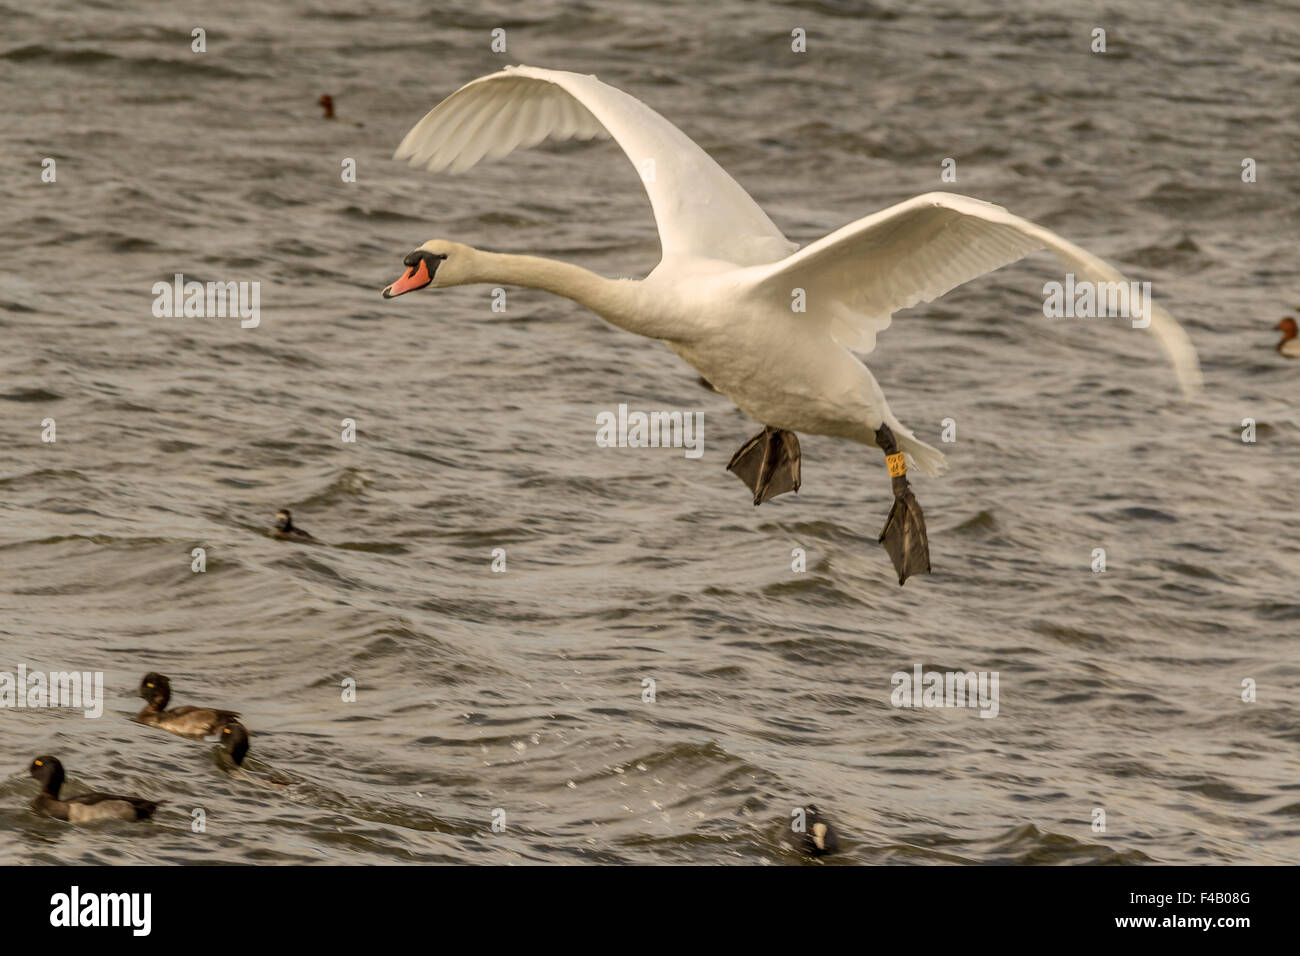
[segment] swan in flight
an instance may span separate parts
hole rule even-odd
[[[970,280],[1046,247],[1081,281],[1128,283],[1116,269],[1061,237],[988,202],[946,192],[925,193],[851,223],[802,248],[787,240],[746,191],[685,134],[639,100],[588,75],[517,65],[472,81],[438,104],[405,135],[393,158],[456,173],[548,139],[612,137],[640,173],[652,206],[662,246],[661,263],[645,279],[608,279],[575,265],[545,258],[487,252],[442,239],[430,240],[404,257],[405,273],[382,292],[386,299],[428,286],[438,288],[477,283],[531,287],[571,299],[623,330],[663,341],[745,414],[765,426],[733,455],[728,467],[749,486],[755,505],[801,486],[799,432],[844,438],[883,449],[895,499],[881,536],[902,585],[911,574],[930,572],[925,520],[906,478],[908,464],[929,476],[943,473],[946,458],[896,419],[873,375],[854,353],[870,353],[895,312],[936,298]],[[1163,309],[1147,302],[1148,327],[1164,348],[1185,391],[1192,394],[1200,384],[1196,353],[1184,330]]]

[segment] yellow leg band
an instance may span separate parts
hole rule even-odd
[[[891,477],[899,477],[906,474],[906,468],[904,456],[901,452],[896,454],[886,456],[886,463]]]

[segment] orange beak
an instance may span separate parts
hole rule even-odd
[[[392,298],[423,287],[427,285],[433,280],[429,272],[426,261],[422,256],[415,266],[410,267],[403,276],[382,290],[383,298]]]

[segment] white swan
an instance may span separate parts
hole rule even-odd
[[[767,427],[738,450],[728,467],[753,489],[755,504],[800,486],[798,432],[835,436],[883,448],[893,480],[895,503],[881,537],[903,582],[911,574],[930,571],[923,516],[907,484],[906,461],[928,475],[942,474],[947,460],[895,419],[874,376],[851,351],[869,352],[895,312],[936,298],[963,283],[1046,246],[1081,280],[1127,282],[1114,268],[1064,239],[991,203],[940,191],[921,195],[849,224],[802,249],[788,241],[748,194],[693,141],[642,102],[587,75],[519,66],[473,80],[438,105],[408,132],[394,155],[430,169],[457,172],[547,139],[613,137],[639,171],[653,208],[664,254],[660,263],[644,280],[607,279],[578,266],[548,259],[486,252],[445,240],[430,240],[404,258],[407,272],[382,292],[388,298],[426,286],[443,287],[483,282],[534,287],[574,300],[621,329],[664,341],[742,411]],[[1185,332],[1164,310],[1149,303],[1150,328],[1164,348],[1184,389],[1190,394],[1200,385],[1196,354]],[[792,311],[795,289],[804,289],[806,312]]]

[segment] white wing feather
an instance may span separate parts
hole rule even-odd
[[[456,174],[484,159],[498,160],[519,147],[529,147],[548,139],[612,137],[639,171],[653,209],[665,258],[692,256],[748,266],[777,261],[798,247],[786,239],[752,198],[690,138],[639,100],[584,74],[517,66],[472,81],[441,102],[407,133],[393,156],[435,171],[447,169]],[[653,161],[653,172],[647,172],[646,160]]]
[[[757,274],[756,289],[788,303],[792,287],[805,289],[809,314],[825,316],[836,339],[846,348],[867,352],[875,348],[875,336],[889,326],[893,312],[938,298],[955,287],[1045,247],[1050,250],[1080,281],[1127,283],[1127,279],[1109,264],[1051,231],[1012,214],[1000,206],[956,194],[937,192],[917,196],[843,227]],[[1183,328],[1164,310],[1150,301],[1143,303],[1150,314],[1150,328],[1165,351],[1186,394],[1195,394],[1202,380],[1195,350]]]

